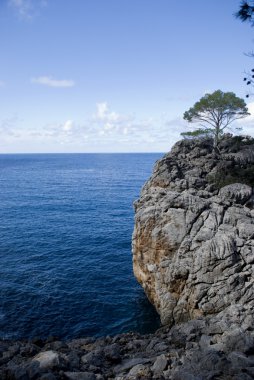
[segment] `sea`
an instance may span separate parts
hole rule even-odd
[[[90,336],[98,337],[132,331],[144,334],[155,331],[160,324],[158,315],[134,277],[132,267],[131,242],[134,225],[133,201],[138,198],[142,187],[151,174],[155,161],[162,157],[162,153],[139,154],[0,154],[0,327],[0,339],[31,339],[37,337],[45,338],[52,336],[62,339],[69,339]]]

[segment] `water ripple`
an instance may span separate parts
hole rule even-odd
[[[107,154],[103,155],[87,154],[48,155],[0,155],[0,183],[1,191],[0,208],[1,212],[0,237],[0,338],[14,338],[55,335],[61,338],[70,338],[88,335],[107,335],[133,330],[141,332],[153,331],[158,325],[158,317],[132,275],[131,236],[133,228],[133,212],[132,203],[138,197],[141,187],[150,174],[154,162],[162,155],[156,154]]]

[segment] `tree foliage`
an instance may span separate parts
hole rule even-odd
[[[252,5],[250,1],[242,1],[239,10],[236,14],[236,17],[240,19],[240,20],[244,22],[247,21],[251,22],[253,26],[254,20],[254,3],[252,0]]]
[[[191,123],[199,122],[202,128],[197,129],[196,132],[197,136],[206,133],[212,135],[214,139],[214,145],[216,148],[220,137],[233,121],[243,118],[249,115],[245,101],[237,96],[232,92],[222,92],[220,89],[210,94],[206,94],[187,111],[184,113],[183,118]],[[187,135],[181,134],[186,137],[192,135],[187,133]],[[193,137],[195,137],[195,132],[191,132]]]
[[[208,137],[212,135],[211,131],[212,130],[208,128],[206,129],[202,129],[200,128],[193,131],[183,132],[180,134],[185,138],[199,138]]]
[[[238,11],[235,15],[238,18],[243,22],[250,22],[253,27],[254,25],[254,1],[250,2],[251,1],[242,1],[242,2]],[[254,69],[252,69],[252,70],[245,73],[245,75],[244,80],[247,86],[252,85],[253,87],[254,83]],[[246,54],[250,57],[254,57],[254,53],[252,52]],[[251,95],[253,95],[253,94],[249,92],[246,96],[247,98]]]

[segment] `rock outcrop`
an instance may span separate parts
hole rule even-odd
[[[139,200],[135,202],[135,228],[133,236],[133,256],[134,274],[144,289],[148,297],[160,315],[162,323],[171,325],[204,316],[214,316],[222,312],[226,315],[233,307],[246,316],[252,315],[254,310],[254,221],[252,178],[254,174],[254,146],[253,139],[226,136],[221,142],[219,147],[220,153],[214,153],[211,140],[183,140],[177,143],[170,152],[157,162],[152,176],[144,186]]]
[[[248,320],[243,318],[243,314],[237,306],[230,306],[227,314],[221,313],[209,320],[205,317],[200,318],[177,325],[171,328],[167,327],[161,328],[154,334],[143,336],[135,333],[123,334],[98,339],[86,338],[63,342],[53,339],[44,342],[38,339],[31,341],[0,342],[0,380],[107,380],[111,379],[122,380],[150,379],[165,380],[249,380],[254,378],[254,337],[253,332],[245,329],[250,325]]]
[[[211,140],[193,141],[181,141],[161,160],[157,162],[153,175],[143,188],[140,199],[135,203],[136,213],[135,229],[133,236],[133,254],[134,272],[149,298],[157,309],[165,326],[153,334],[142,336],[136,333],[120,334],[113,337],[77,339],[63,342],[56,339],[25,341],[0,341],[0,380],[133,380],[137,379],[203,380],[254,380],[254,198],[252,188],[254,184],[254,140],[227,136],[220,142],[219,153],[213,153]]]

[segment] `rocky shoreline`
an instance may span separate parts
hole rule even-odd
[[[254,140],[250,138],[227,136],[220,141],[218,153],[213,151],[212,140],[179,141],[162,160],[157,162],[153,174],[142,189],[141,197],[135,204],[136,217],[133,238],[133,256],[134,272],[150,300],[156,308],[164,325],[153,334],[143,335],[136,333],[119,334],[113,337],[76,339],[64,342],[52,337],[47,340],[35,339],[31,341],[0,341],[0,380],[66,380],[142,379],[203,380],[254,380],[254,197],[253,193],[254,179]]]
[[[52,380],[58,379],[81,380],[98,380],[115,379],[119,380],[144,379],[198,380],[211,379],[221,379],[248,380],[254,378],[254,336],[251,318],[242,318],[243,312],[233,305],[227,315],[221,313],[211,318],[200,318],[171,327],[163,327],[153,334],[143,336],[136,333],[130,333],[97,339],[91,338],[77,339],[65,342],[56,340],[52,338],[45,341],[37,339],[30,341],[1,341],[0,380],[25,380],[29,379]]]

